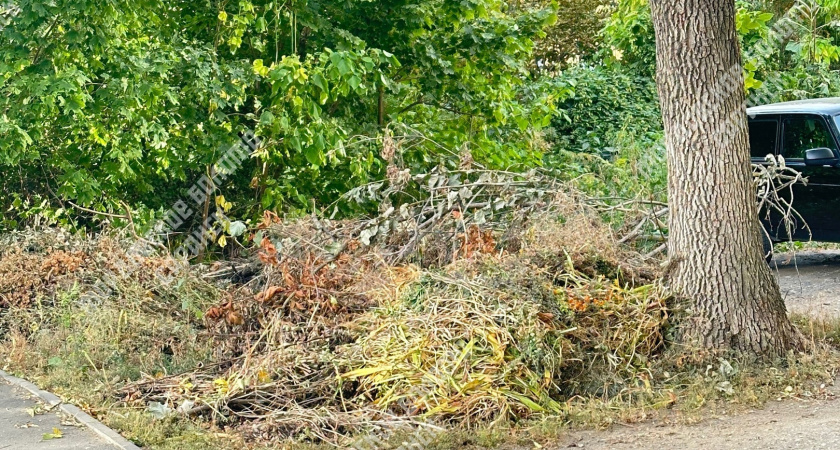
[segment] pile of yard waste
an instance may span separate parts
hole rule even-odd
[[[415,177],[395,172],[390,183],[366,186],[348,194],[358,204],[374,200],[381,204],[379,215],[363,220],[330,220],[326,213],[285,221],[270,213],[250,232],[254,246],[239,259],[191,266],[155,252],[137,252],[130,239],[109,236],[79,237],[56,229],[5,235],[0,256],[0,337],[5,342],[0,357],[5,368],[74,377],[102,395],[83,406],[97,414],[114,407],[137,410],[159,418],[183,416],[201,419],[257,442],[284,439],[345,444],[359,433],[377,433],[404,427],[473,427],[564,413],[568,401],[577,397],[610,397],[646,385],[649,360],[664,350],[669,318],[667,298],[655,281],[656,264],[616,244],[615,231],[605,224],[601,214],[574,193],[528,175],[465,170]]]

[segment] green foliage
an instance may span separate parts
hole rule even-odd
[[[543,73],[549,73],[569,67],[581,60],[585,61],[593,58],[601,47],[601,41],[599,35],[603,20],[608,16],[612,9],[611,1],[606,0],[561,0],[556,2],[557,10],[557,22],[545,28],[545,36],[537,40],[534,55],[533,70]],[[520,2],[526,6],[547,8],[551,6],[553,2],[545,0],[527,0]]]
[[[19,225],[26,204],[74,211],[71,217],[80,218],[77,206],[123,214],[129,207],[137,218],[148,218],[174,204],[200,176],[211,172],[222,152],[245,130],[254,130],[264,144],[243,167],[210,190],[233,200],[235,215],[254,216],[264,208],[293,212],[330,202],[349,188],[384,176],[385,163],[379,156],[381,131],[386,126],[407,126],[431,139],[405,156],[405,164],[430,167],[453,158],[438,149],[469,147],[476,159],[497,167],[539,164],[540,153],[527,145],[533,129],[546,124],[551,113],[550,97],[534,86],[527,68],[535,40],[555,18],[552,8],[514,9],[499,0],[472,0],[456,3],[439,0],[276,3],[267,1],[158,3],[150,2],[61,0],[56,2],[24,2],[0,13],[5,25],[0,31],[0,170],[9,175],[0,181],[0,207],[15,214],[3,227]]]
[[[653,25],[647,0],[619,0],[614,12],[606,21],[605,25],[601,32],[603,43],[602,57],[610,64],[620,64],[629,66],[639,73],[648,76],[652,76],[655,70],[655,42]]]
[[[599,54],[604,64],[584,63],[566,70],[555,77],[553,84],[558,91],[558,109],[562,114],[556,116],[545,136],[552,148],[546,156],[546,165],[560,177],[574,182],[577,187],[594,196],[648,197],[664,200],[666,168],[662,141],[662,127],[658,99],[653,74],[655,67],[655,45],[649,9],[645,0],[621,0],[601,30],[602,46]]]
[[[4,212],[0,227],[8,229],[36,222],[84,227],[108,222],[146,224],[184,197],[201,176],[216,173],[219,156],[246,130],[254,131],[263,143],[242,166],[206,189],[228,199],[227,214],[243,219],[257,217],[265,209],[296,215],[335,202],[343,192],[386,178],[388,167],[423,172],[440,165],[453,169],[465,158],[490,169],[525,170],[544,165],[573,175],[589,165],[568,162],[566,152],[609,153],[617,166],[626,153],[634,161],[657,155],[661,129],[654,81],[655,43],[647,0],[526,1],[476,0],[295,1],[283,3],[261,0],[177,3],[61,0],[20,2],[0,8],[0,167],[0,207]],[[840,0],[807,0],[786,34],[778,32],[792,4],[787,0],[740,0],[736,21],[745,58],[746,88],[763,102],[840,94],[840,43],[836,18],[840,11]],[[414,143],[392,156],[383,151],[386,136],[408,136]],[[339,204],[341,216],[366,212],[370,205]],[[193,204],[194,214],[184,228],[196,227],[202,220],[204,205]]]
[[[614,198],[642,198],[647,200],[666,201],[667,173],[664,146],[656,142],[636,140],[636,136],[631,133],[619,133],[616,143],[616,151],[609,160],[598,155],[560,150],[553,153],[549,166],[559,178],[567,180],[580,190],[593,197]]]
[[[599,53],[602,63],[585,62],[556,75],[553,84],[569,92],[559,96],[558,113],[546,135],[553,148],[547,155],[547,164],[563,176],[576,180],[587,190],[602,194],[634,195],[629,191],[658,192],[664,185],[664,170],[652,171],[650,162],[659,160],[664,167],[661,152],[661,123],[653,78],[655,66],[655,42],[648,0],[619,0],[603,26]],[[840,42],[836,18],[840,12],[840,0],[807,0],[796,2],[796,10],[790,10],[794,1],[737,1],[736,25],[745,59],[745,86],[754,104],[819,97],[840,96],[840,61]],[[613,164],[573,152],[586,152],[612,156]],[[638,176],[645,176],[651,183],[637,183]]]
[[[747,89],[762,103],[837,95],[836,81],[840,80],[835,67],[840,59],[840,41],[837,34],[837,24],[834,19],[840,11],[840,4],[834,0],[809,0],[796,3],[794,8],[774,14],[761,9],[768,7],[761,2],[740,1],[737,24],[744,48]]]
[[[229,138],[233,123],[219,108],[235,111],[246,103],[245,87],[253,79],[243,62],[217,63],[209,46],[181,35],[170,36],[168,30],[184,10],[158,8],[154,2],[72,2],[55,3],[25,2],[0,34],[0,65],[2,116],[0,123],[0,165],[16,178],[4,177],[4,196],[13,191],[30,200],[39,195],[55,203],[67,198],[86,205],[115,209],[120,201],[159,207],[159,201],[177,195],[162,185],[183,182],[211,161],[217,146]],[[8,203],[8,197],[0,199],[0,204]]]
[[[565,90],[563,99],[558,102],[558,108],[565,113],[565,117],[558,117],[552,122],[554,135],[552,139],[556,147],[566,150],[601,153],[614,151],[616,137],[619,132],[630,133],[649,139],[656,139],[656,135],[661,129],[661,121],[655,83],[651,79],[620,68],[588,67],[581,66],[565,71],[554,80],[555,86]]]
[[[742,45],[750,47],[760,40],[767,37],[769,29],[768,23],[773,17],[772,13],[759,10],[750,10],[744,7],[740,7],[736,13],[736,29],[738,30]]]
[[[311,195],[319,195],[318,201],[327,201],[337,192],[318,182],[321,167],[330,166],[332,178],[350,182],[344,188],[368,181],[368,176],[376,167],[373,153],[350,155],[342,144],[356,128],[328,112],[331,107],[344,104],[349,116],[358,99],[377,94],[377,84],[386,82],[383,68],[400,66],[393,54],[380,50],[336,51],[326,49],[302,61],[296,56],[288,56],[266,67],[261,59],[253,61],[253,70],[270,90],[259,113],[256,133],[264,139],[262,147],[256,151],[255,156],[267,168],[289,168],[279,173],[266,170],[256,175],[252,183],[262,189],[261,208],[281,209],[285,200],[307,205]]]

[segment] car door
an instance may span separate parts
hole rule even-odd
[[[749,137],[751,160],[753,164],[767,165],[767,155],[777,156],[779,149],[779,141],[781,134],[780,115],[760,115],[748,118]],[[782,216],[771,209],[764,208],[759,214],[762,223],[773,240],[785,240],[784,228],[781,222]]]
[[[803,218],[807,227],[799,222],[794,237],[801,240],[812,238],[819,241],[833,241],[840,238],[840,228],[837,223],[837,218],[840,213],[840,169],[832,166],[806,166],[804,160],[807,150],[824,147],[832,150],[836,157],[839,153],[837,143],[829,123],[824,116],[815,114],[793,114],[782,116],[781,121],[782,136],[780,153],[785,159],[787,165],[801,172],[807,179],[807,185],[796,185],[793,190],[793,206]]]

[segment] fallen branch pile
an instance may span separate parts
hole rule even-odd
[[[346,444],[357,433],[378,433],[403,427],[433,430],[443,426],[474,426],[550,414],[563,414],[568,400],[581,396],[608,396],[646,390],[648,360],[664,349],[669,316],[665,293],[654,283],[656,267],[642,263],[635,252],[621,246],[599,212],[574,193],[538,173],[521,174],[464,169],[407,177],[400,175],[387,183],[367,186],[347,195],[355,202],[380,202],[380,215],[366,220],[333,220],[321,214],[288,222],[268,212],[251,236],[256,244],[244,260],[219,262],[209,267],[182,268],[162,257],[134,256],[139,267],[174,267],[170,272],[138,270],[125,277],[110,277],[115,289],[99,299],[101,308],[121,304],[125,298],[140,298],[143,313],[191,324],[197,329],[196,344],[213,350],[210,358],[179,372],[147,371],[138,378],[109,380],[102,389],[115,389],[110,397],[124,407],[145,410],[156,417],[174,416],[203,417],[223,427],[232,427],[254,441],[275,441],[279,438]],[[122,247],[110,245],[80,255],[85,275],[40,293],[57,301],[63,289],[76,289],[82,299],[104,272],[114,269],[109,261],[126,259]],[[203,309],[196,324],[179,291],[184,285],[214,302]],[[115,353],[130,354],[131,350],[109,347],[134,343],[117,340],[89,358],[92,368],[104,371]],[[46,264],[59,250],[46,246],[28,254],[39,267],[72,275],[66,268]],[[160,338],[152,347],[180,355],[185,343]],[[26,334],[28,325],[20,324],[15,333]],[[148,331],[149,340],[161,333]],[[26,304],[15,300],[22,312]]]
[[[400,208],[387,208],[376,218],[363,221],[337,221],[316,217],[286,223],[267,213],[254,238],[259,245],[250,261],[212,269],[204,277],[217,278],[257,265],[260,271],[205,315],[219,332],[229,336],[223,354],[236,356],[226,362],[165,378],[146,377],[121,388],[121,399],[131,405],[164,405],[167,412],[206,416],[237,427],[256,440],[285,436],[339,443],[353,433],[401,427],[474,426],[502,420],[517,420],[539,414],[562,414],[564,401],[575,395],[611,395],[639,384],[648,358],[663,350],[668,316],[664,293],[651,283],[651,267],[633,267],[596,211],[569,193],[536,189],[540,181],[519,174],[459,171],[415,177],[415,189],[429,196]],[[363,189],[381,200],[408,192],[405,185],[399,191],[379,186]]]

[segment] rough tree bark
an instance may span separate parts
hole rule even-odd
[[[711,349],[732,350],[764,356],[780,355],[798,343],[797,333],[788,320],[778,285],[763,257],[760,229],[751,172],[741,55],[736,33],[734,0],[650,0],[657,45],[657,81],[665,130],[668,162],[670,284],[674,292],[690,302],[690,317],[684,325],[682,340]]]

